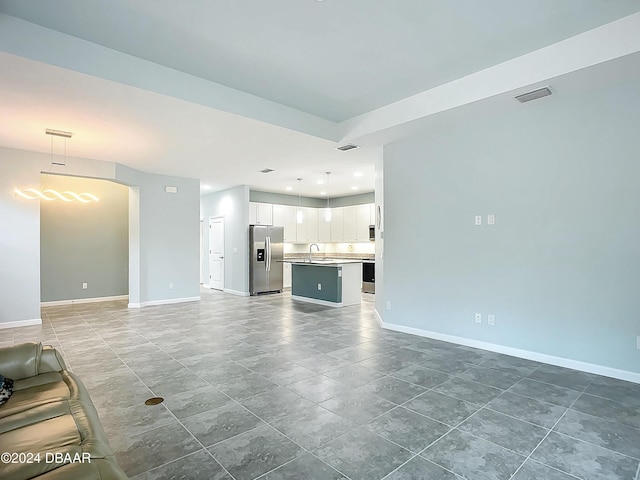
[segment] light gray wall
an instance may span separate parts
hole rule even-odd
[[[55,175],[41,175],[41,190],[49,188],[62,192],[91,193],[98,197],[100,201],[90,203],[51,201],[41,201],[40,220],[41,284],[41,301],[54,301],[124,295],[128,295],[128,246],[129,242],[128,227],[128,187],[110,181]],[[83,281],[87,283],[88,289],[82,289]]]
[[[250,201],[254,202],[269,203],[283,205],[298,206],[298,196],[251,190],[250,193]],[[365,193],[340,197],[332,197],[330,201],[331,207],[337,207],[374,203],[374,192]],[[300,205],[306,207],[324,208],[327,204],[327,198],[317,198],[300,196]]]
[[[51,166],[49,155],[0,147],[0,254],[0,323],[26,321],[40,318],[40,206],[38,201],[30,201],[17,197],[12,190],[16,187],[40,187],[40,172],[55,173],[113,180],[134,187],[138,194],[130,204],[139,204],[139,211],[129,211],[132,222],[139,218],[138,228],[129,228],[139,236],[134,249],[138,249],[140,257],[137,276],[135,263],[129,267],[135,271],[130,278],[130,302],[168,301],[199,296],[199,180],[165,177],[136,171],[114,163],[69,157],[65,167]],[[178,185],[179,193],[170,197],[164,191],[164,185]],[[168,291],[168,282],[174,282],[174,290]]]
[[[631,83],[602,91],[560,92],[550,98],[515,107],[497,119],[489,114],[453,123],[443,122],[431,130],[387,146],[384,151],[384,202],[385,208],[384,297],[377,302],[391,300],[392,310],[382,310],[385,322],[565,358],[631,372],[640,372],[640,351],[636,347],[636,335],[640,335],[638,286],[640,282],[640,170],[639,153],[640,91]],[[485,320],[490,312],[496,316],[496,326],[488,327]],[[496,225],[486,226],[487,213],[496,215]],[[473,226],[474,215],[483,215],[483,226]],[[483,324],[474,323],[474,312],[483,314]]]
[[[225,263],[225,289],[238,294],[249,294],[248,250],[249,200],[249,186],[241,185],[230,189],[201,196],[201,215],[205,226],[203,238],[203,275],[205,284],[209,284],[209,217],[224,217],[225,245],[224,255]]]
[[[140,303],[198,298],[200,294],[199,285],[199,180],[150,174],[132,169],[116,163],[116,179],[120,182],[137,187],[137,211],[129,214],[139,217],[138,250],[140,270]],[[173,194],[165,191],[166,186],[177,186],[177,193]],[[169,284],[173,284],[173,289],[169,289]]]

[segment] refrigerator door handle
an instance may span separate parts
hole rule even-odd
[[[267,236],[266,239],[266,272],[270,271],[271,263],[271,240],[269,236]]]

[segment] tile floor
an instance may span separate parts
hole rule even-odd
[[[412,479],[639,480],[640,440],[640,385],[381,329],[374,318],[372,296],[364,295],[362,305],[335,309],[293,302],[288,294],[245,298],[204,290],[202,302],[128,310],[122,301],[44,308],[42,326],[2,331],[1,345],[40,339],[61,349],[71,368],[79,375],[91,393],[120,465],[134,480],[167,479],[299,479],[405,480]],[[165,403],[155,406],[144,406],[145,398],[163,395]]]

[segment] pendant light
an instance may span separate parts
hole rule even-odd
[[[332,213],[330,205],[330,196],[329,181],[329,177],[331,174],[330,170],[329,172],[325,172],[327,176],[327,206],[325,209],[325,222],[330,222],[332,217]]]
[[[41,190],[34,188],[26,188],[22,189],[16,188],[14,190],[15,195],[28,200],[32,200],[39,199],[49,201],[60,200],[66,202],[72,202],[76,201],[82,203],[87,203],[99,201],[98,197],[90,193],[77,193],[70,191],[59,192],[53,189],[47,189]],[[72,132],[50,129],[46,129],[45,134],[51,136],[51,166],[57,165],[66,167],[66,141],[72,137]],[[54,149],[53,136],[64,138],[64,159],[54,157]]]
[[[296,214],[296,220],[298,224],[302,224],[304,216],[302,211],[301,208],[301,199],[300,186],[302,179],[303,178],[297,178],[298,184],[298,206]]]

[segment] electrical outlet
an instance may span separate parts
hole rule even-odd
[[[391,301],[387,301],[386,304],[386,308],[387,310],[391,310],[392,306]]]
[[[169,283],[169,289],[172,290],[173,290],[174,286],[174,285],[173,283]]]
[[[474,218],[474,223],[477,227],[478,226],[482,225],[482,216],[480,215],[476,215]]]
[[[317,284],[317,288],[320,292],[322,290],[322,286],[321,283],[319,283]]]
[[[82,289],[87,289],[88,287],[88,283],[84,282],[82,285]]]
[[[492,326],[495,325],[495,317],[493,314],[489,314],[487,317],[487,324]]]
[[[487,217],[487,224],[490,225],[494,225],[495,223],[495,215],[491,214],[490,213]]]
[[[481,322],[482,324],[482,317],[481,313],[475,313],[475,322],[480,324]]]

